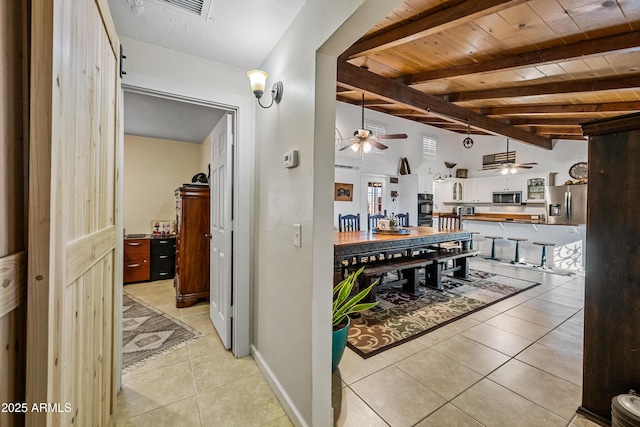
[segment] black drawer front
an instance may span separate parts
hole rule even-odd
[[[150,250],[152,259],[159,259],[160,256],[165,255],[169,255],[173,256],[175,253],[175,238],[159,238],[155,239],[151,239],[151,246]]]
[[[173,256],[166,260],[153,262],[152,261],[151,268],[151,280],[159,280],[170,279],[174,278],[175,274],[175,262]]]

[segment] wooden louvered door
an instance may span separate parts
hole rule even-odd
[[[29,410],[26,417],[27,425],[108,426],[115,424],[116,337],[118,260],[121,256],[116,249],[117,223],[117,158],[119,127],[119,45],[106,0],[43,0],[32,3],[31,127],[30,132],[28,300],[26,397],[29,405],[49,404],[40,411]]]

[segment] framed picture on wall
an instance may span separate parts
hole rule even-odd
[[[335,183],[335,187],[334,200],[337,201],[353,201],[353,184],[343,183]]]

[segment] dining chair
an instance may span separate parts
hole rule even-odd
[[[339,214],[338,222],[339,230],[340,232],[347,231],[360,231],[360,213],[356,214],[349,214],[345,215]]]
[[[404,214],[402,213],[395,215],[398,221],[398,226],[403,227],[409,227],[409,213]]]
[[[462,229],[461,215],[456,214],[452,213],[440,213],[438,219],[438,229],[443,230],[443,229],[454,230]]]
[[[386,210],[384,210],[383,214],[374,214],[376,215],[367,214],[368,222],[368,229],[371,230],[377,227],[380,219],[385,219],[387,215],[386,214]]]

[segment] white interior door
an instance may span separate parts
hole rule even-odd
[[[212,132],[210,177],[211,203],[211,209],[210,284],[210,317],[226,349],[232,348],[232,323],[231,314],[233,277],[232,273],[233,221],[233,119],[232,113],[227,113],[218,123]]]

